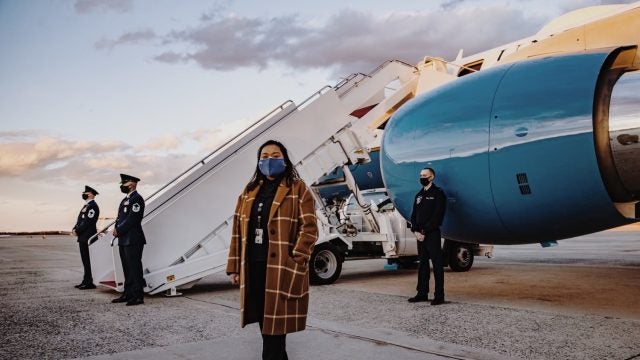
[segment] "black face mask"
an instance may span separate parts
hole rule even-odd
[[[420,178],[420,181],[421,185],[426,186],[427,186],[432,182],[427,178]]]
[[[85,200],[89,199],[88,198],[88,194],[84,194],[83,192],[82,197],[82,199]]]
[[[120,185],[120,189],[122,193],[128,194],[129,192],[129,187],[125,185]]]

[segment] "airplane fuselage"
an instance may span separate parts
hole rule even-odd
[[[588,21],[578,21],[586,12],[564,19],[570,26],[557,22],[532,37],[448,63],[440,59],[427,58],[417,67],[423,70],[414,98],[399,108],[385,125],[380,157],[383,180],[397,208],[409,219],[414,195],[419,189],[418,174],[423,167],[433,167],[438,174],[436,181],[448,195],[447,213],[443,227],[443,237],[460,242],[510,244],[553,241],[612,228],[640,220],[638,205],[640,198],[640,63],[640,2],[631,5],[595,9]],[[445,66],[459,68],[458,75],[429,83],[429,76],[447,71]]]

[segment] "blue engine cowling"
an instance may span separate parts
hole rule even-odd
[[[379,150],[374,150],[369,153],[370,160],[369,163],[350,165],[349,168],[360,190],[380,188],[385,187],[380,173]],[[338,167],[328,174],[317,180],[318,187],[321,197],[328,199],[337,198],[346,198],[352,193],[344,182],[344,174],[342,168]]]
[[[549,57],[509,64],[478,72],[419,96],[399,109],[386,126],[381,149],[381,169],[384,182],[395,204],[405,218],[410,218],[414,196],[419,189],[418,176],[420,169],[428,166],[437,170],[436,183],[443,188],[448,198],[445,220],[442,229],[445,238],[463,242],[509,244],[551,241],[590,233],[634,222],[617,211],[614,202],[636,201],[640,194],[640,147],[636,146],[640,119],[640,76],[621,64],[633,49],[619,49]],[[621,130],[631,143],[622,156],[616,149],[614,131],[609,120],[617,117],[628,124]],[[620,88],[623,95],[616,95],[616,83]]]

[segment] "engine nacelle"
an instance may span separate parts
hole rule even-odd
[[[615,204],[623,202],[632,204],[640,198],[640,73],[631,67],[637,48],[620,48],[543,58],[504,65],[469,75],[417,97],[398,110],[386,126],[381,151],[381,166],[384,182],[396,206],[406,218],[410,218],[413,198],[420,186],[418,180],[420,169],[429,166],[437,171],[436,183],[444,189],[448,200],[442,235],[449,239],[466,242],[508,244],[557,240],[599,231],[637,221],[638,214],[623,216]]]

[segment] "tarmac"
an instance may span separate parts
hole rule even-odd
[[[343,275],[335,285],[312,287],[307,330],[287,335],[287,350],[290,359],[538,359],[640,359],[640,231],[634,230],[606,232],[560,244],[560,251],[541,250],[533,245],[496,248],[496,259],[478,259],[469,274],[446,271],[447,304],[432,307],[428,303],[410,304],[405,300],[415,292],[415,270],[386,271],[382,260],[345,262]],[[118,294],[106,289],[80,291],[72,287],[81,279],[81,266],[76,242],[70,237],[14,237],[0,238],[0,337],[0,359],[260,359],[261,340],[257,326],[253,324],[241,329],[239,325],[238,292],[222,274],[207,277],[180,297],[148,296],[144,305],[132,307],[109,303]],[[607,287],[604,291],[588,287],[589,281],[599,276]],[[608,297],[613,304],[602,304]]]
[[[305,331],[288,335],[287,340],[288,355],[290,359],[354,359],[359,360],[382,359],[430,360],[451,359],[511,359],[495,353],[432,341],[419,340],[391,330],[371,330],[341,325],[331,322],[310,320]],[[113,354],[88,357],[82,358],[97,360],[120,359],[143,360],[214,359],[258,359],[261,351],[261,339],[257,332],[257,327],[251,326],[243,335],[228,337],[217,340],[174,345]]]

